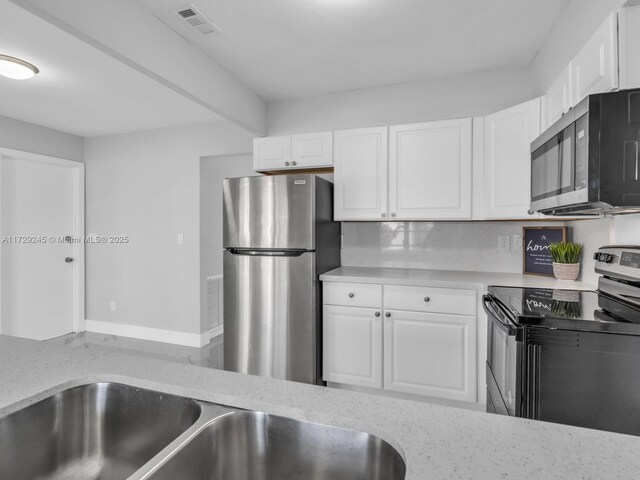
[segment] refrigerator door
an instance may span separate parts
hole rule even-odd
[[[316,315],[317,279],[314,274],[315,268],[315,252],[249,252],[235,253],[224,251],[224,366],[226,370],[315,384],[317,375],[317,320]]]
[[[249,177],[225,179],[223,185],[224,204],[223,213],[223,248],[282,249],[299,249],[314,250],[315,227],[314,214],[314,176],[307,174],[297,175],[287,175]]]

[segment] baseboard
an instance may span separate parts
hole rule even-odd
[[[85,330],[89,332],[120,336],[139,339],[166,343],[199,348],[209,343],[210,339],[210,331],[203,334],[197,334],[161,329],[125,324],[92,320],[87,319],[85,322]]]
[[[206,339],[206,343],[209,343],[210,340],[223,334],[223,332],[224,328],[222,324],[218,326],[213,328],[207,332],[203,333],[202,336]]]

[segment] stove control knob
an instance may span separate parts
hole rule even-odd
[[[606,263],[612,263],[613,261],[613,255],[609,254],[604,254],[603,257],[605,257],[601,260],[604,261]]]
[[[598,252],[596,252],[593,257],[593,258],[595,261],[599,261],[600,259],[600,255],[602,255]]]

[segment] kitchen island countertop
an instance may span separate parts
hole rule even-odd
[[[197,367],[109,351],[71,348],[0,335],[0,415],[14,411],[62,389],[86,383],[108,381],[117,382],[218,403],[363,431],[381,436],[401,452],[407,463],[407,480],[446,479],[600,479],[605,478],[636,479],[640,470],[640,438],[636,437],[494,415],[442,406],[332,389]]]

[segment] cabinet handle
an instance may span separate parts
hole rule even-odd
[[[289,166],[290,164],[291,163],[287,161],[286,163],[285,161],[285,166]]]
[[[386,316],[387,318],[391,317],[391,313],[390,312],[386,312],[385,314],[385,318]]]
[[[355,294],[354,293],[350,293],[348,294],[349,298],[354,298]]]
[[[375,312],[375,317],[380,317],[381,313],[379,312]]]
[[[382,218],[386,218],[386,213],[382,213],[381,216]]]
[[[294,160],[292,163],[293,166],[296,166],[297,164],[296,160],[295,162]]]
[[[430,302],[431,298],[430,300],[430,297],[426,296],[428,297],[424,297],[424,301],[427,303]]]
[[[395,218],[396,217],[396,213],[392,213],[391,216],[391,217]]]

